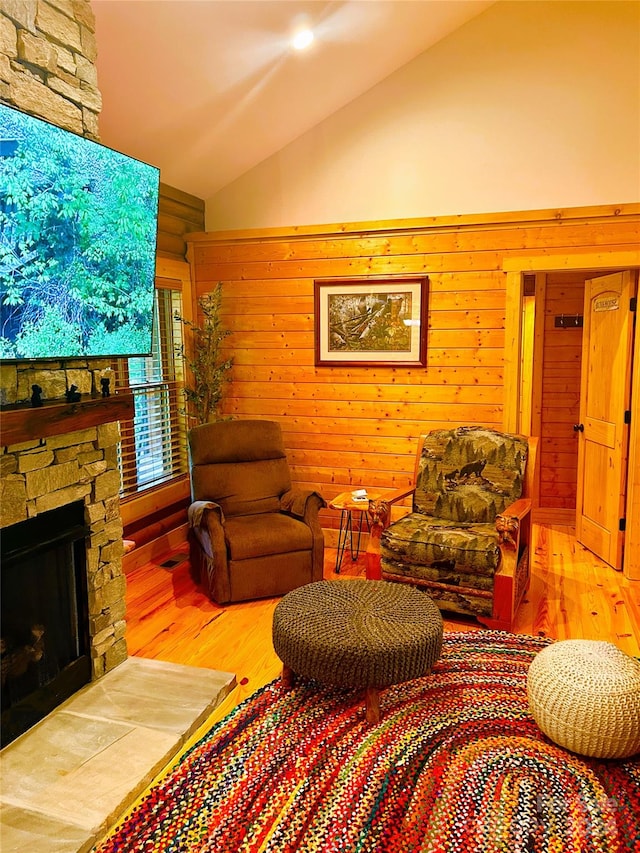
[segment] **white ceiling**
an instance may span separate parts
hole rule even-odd
[[[96,19],[98,83],[104,101],[99,124],[101,140],[111,147],[160,167],[162,182],[205,199],[360,95],[488,7],[496,0],[298,0],[91,0]],[[316,40],[310,49],[301,53],[290,49],[287,42],[294,28],[305,22],[315,30]]]

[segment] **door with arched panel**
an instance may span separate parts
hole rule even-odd
[[[574,427],[579,433],[576,521],[576,538],[586,547],[616,569],[622,569],[624,541],[627,464],[629,437],[631,379],[637,271],[624,271],[586,280],[585,286],[580,407],[580,421]]]

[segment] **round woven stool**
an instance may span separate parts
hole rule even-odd
[[[626,654],[611,643],[591,640],[564,640],[547,646],[535,656],[528,671],[527,690],[530,711],[541,730],[554,742],[578,754],[599,758],[622,758],[631,756],[640,751],[640,662]]]
[[[283,683],[290,688],[295,674],[331,684],[366,688],[366,716],[369,723],[380,721],[378,689],[427,674],[441,653],[443,624],[439,610],[427,594],[406,586],[382,581],[318,581],[301,587],[285,595],[275,608],[273,620],[273,642],[275,650],[283,663]]]

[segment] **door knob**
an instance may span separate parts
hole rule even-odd
[[[576,432],[584,432],[584,426],[581,422],[580,424],[574,424],[572,429]]]

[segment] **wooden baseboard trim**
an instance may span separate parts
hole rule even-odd
[[[123,556],[122,562],[125,575],[150,562],[157,562],[168,553],[187,543],[188,522],[183,524],[136,548]]]
[[[145,564],[156,561],[187,542],[188,523],[185,523],[137,547],[122,556],[123,572],[127,574]],[[337,548],[339,530],[331,528],[323,528],[325,546],[329,548]],[[360,542],[360,552],[365,553],[368,542],[368,533],[363,531]],[[354,548],[356,544],[357,531],[354,537]]]
[[[566,526],[575,527],[575,509],[537,507],[532,510],[532,519],[533,523]]]
[[[325,546],[331,548],[338,548],[338,543],[339,531],[331,528],[323,528],[324,540]],[[360,540],[360,552],[366,551],[369,538],[368,532],[366,530],[362,532]],[[358,534],[357,529],[354,533],[353,540],[354,548],[356,547]],[[349,541],[347,541],[347,549],[349,546]]]

